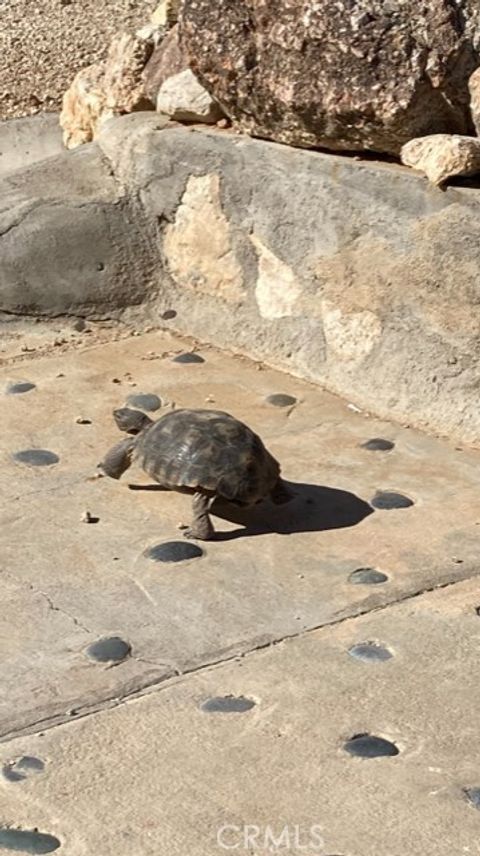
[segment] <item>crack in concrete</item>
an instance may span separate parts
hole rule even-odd
[[[46,602],[50,610],[61,614],[73,622],[73,624],[84,632],[90,634],[93,632],[88,628],[78,619],[73,615],[62,607],[56,605],[51,597],[45,592],[37,588],[31,583],[22,581],[5,570],[1,570],[0,574],[13,582],[18,588],[22,588],[38,596],[43,598]]]
[[[273,648],[284,643],[307,637],[311,633],[322,631],[368,615],[373,615],[436,591],[451,588],[457,585],[479,577],[480,572],[458,579],[448,580],[405,594],[392,601],[370,608],[360,609],[353,614],[348,614],[282,637],[266,640],[245,651],[240,651],[224,657],[187,668],[182,671],[172,666],[169,672],[134,688],[122,697],[117,695],[105,698],[100,701],[74,710],[74,719],[63,713],[22,726],[0,735],[0,743],[6,743],[17,738],[51,730],[129,703],[184,682],[193,676],[254,655],[259,652]],[[32,585],[33,590],[50,600],[45,593],[36,591]],[[149,662],[133,657],[139,662]],[[77,621],[65,612],[72,620]],[[158,667],[162,664],[151,664]]]

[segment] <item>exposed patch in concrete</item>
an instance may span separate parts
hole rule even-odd
[[[258,275],[255,290],[255,294],[260,313],[263,318],[270,320],[291,316],[294,310],[295,305],[302,292],[302,285],[291,268],[277,257],[261,240],[257,234],[253,233],[250,238],[258,254]]]
[[[381,336],[382,326],[380,319],[376,314],[368,310],[357,312],[344,313],[341,308],[326,300],[322,300],[322,313],[325,337],[327,345],[327,358],[336,358],[347,361],[360,362],[368,356]]]
[[[190,176],[180,204],[176,212],[175,221],[166,227],[163,244],[163,249],[168,270],[178,285],[198,293],[215,297],[227,302],[237,302],[243,298],[245,293],[242,268],[233,251],[230,225],[223,211],[220,196],[220,177],[216,174],[207,174],[202,176]]]

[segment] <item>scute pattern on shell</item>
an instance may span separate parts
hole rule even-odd
[[[261,440],[251,429],[228,414],[220,411],[200,410],[179,410],[167,414],[156,422],[139,437],[135,457],[137,461],[151,477],[164,486],[172,489],[187,488],[219,496],[238,504],[251,504],[261,499],[271,491],[277,481],[280,471],[279,464],[265,448]]]

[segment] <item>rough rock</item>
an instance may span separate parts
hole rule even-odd
[[[476,132],[480,137],[480,67],[474,71],[469,80],[470,106],[471,113]]]
[[[179,122],[192,122],[210,124],[214,124],[222,118],[223,114],[219,106],[197,79],[190,69],[185,70],[167,79],[160,87],[156,102],[157,111],[166,115]]]
[[[162,85],[168,78],[188,69],[188,62],[179,44],[178,29],[176,25],[168,32],[164,38],[155,48],[150,58],[145,67],[143,74],[145,92],[149,98],[155,105],[159,91]]]
[[[105,109],[105,93],[103,85],[105,68],[103,63],[98,63],[81,70],[76,76],[64,96],[62,110],[60,116],[60,124],[63,130],[63,140],[66,147],[71,149],[93,140],[97,126]]]
[[[409,139],[435,133],[469,133],[472,129],[469,107],[468,79],[480,62],[478,10],[472,0],[458,4],[457,0],[432,0],[427,5],[408,0],[400,4],[381,0],[350,0],[333,4],[330,0],[279,0],[274,5],[268,0],[216,0],[185,0],[180,15],[181,41],[188,55],[191,69],[240,128],[255,135],[295,145],[350,150],[371,150],[396,154]]]
[[[120,34],[112,41],[105,63],[98,63],[80,71],[65,94],[60,120],[64,133],[64,144],[71,149],[94,139],[100,125],[108,119],[138,110],[145,110],[153,107],[145,94],[142,72],[153,50],[153,42],[128,34]]]
[[[118,115],[148,108],[149,103],[145,96],[142,73],[153,49],[153,44],[128,34],[123,34],[112,41],[106,62],[104,82],[107,109],[112,111],[112,115]]]
[[[428,179],[435,185],[441,185],[449,178],[456,175],[470,176],[480,172],[480,140],[476,138],[456,135],[438,134],[411,140],[403,146],[401,152],[401,159],[404,164],[424,172]]]

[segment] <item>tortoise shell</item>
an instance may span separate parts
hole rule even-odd
[[[167,414],[155,422],[138,436],[135,459],[151,477],[164,486],[171,489],[190,489],[221,497],[241,505],[249,505],[262,499],[273,489],[279,477],[280,468],[278,463],[265,448],[260,438],[248,427],[227,413],[209,410],[178,410]]]

